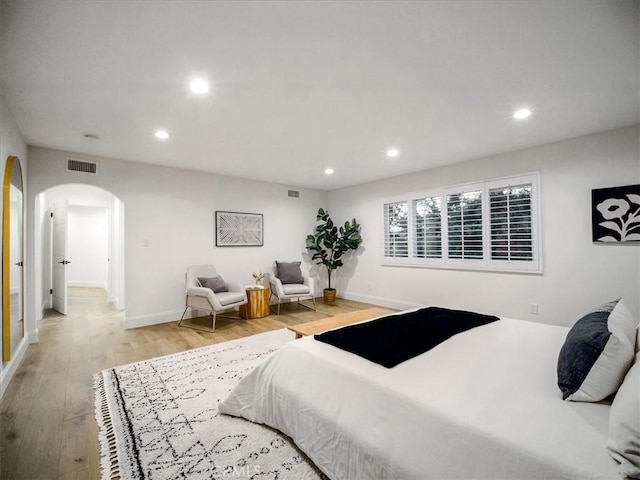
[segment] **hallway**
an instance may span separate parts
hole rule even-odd
[[[64,316],[52,310],[47,313],[39,325],[40,343],[29,346],[23,361],[3,398],[1,412],[0,462],[2,479],[99,478],[99,462],[96,424],[93,415],[93,389],[91,377],[94,372],[114,364],[118,352],[107,344],[115,340],[116,332],[121,331],[122,313],[114,309],[107,300],[105,290],[96,288],[70,288],[69,293],[69,315]]]

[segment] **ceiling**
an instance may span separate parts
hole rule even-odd
[[[27,143],[32,145],[325,190],[329,190],[592,133],[640,123],[640,1],[507,1],[351,2],[82,1],[19,0],[0,3],[0,89]],[[212,82],[208,95],[190,93],[188,83],[196,75]],[[515,108],[528,107],[534,114],[521,122],[511,118]],[[169,140],[157,140],[153,134],[158,127],[169,131]],[[392,160],[384,152],[395,146],[401,154]],[[334,167],[334,175],[323,174],[326,167]]]

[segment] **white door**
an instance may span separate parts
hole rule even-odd
[[[67,314],[67,292],[66,265],[70,263],[67,259],[67,200],[52,205],[52,291],[52,303],[53,309],[63,314]]]

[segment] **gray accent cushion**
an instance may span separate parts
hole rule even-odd
[[[283,284],[283,291],[286,295],[301,294],[310,294],[310,289],[307,285],[299,284]]]
[[[608,453],[619,463],[619,471],[621,475],[636,479],[640,479],[640,354],[637,354],[633,365],[628,372],[613,401],[610,412],[609,434],[607,444]]]
[[[621,299],[601,305],[583,317],[571,328],[560,351],[557,368],[559,387],[565,400],[597,402],[616,392],[623,380],[633,360],[637,322]]]
[[[220,304],[224,306],[243,301],[245,298],[244,292],[238,292],[232,291],[234,292],[222,292],[216,296]]]
[[[209,288],[215,293],[225,292],[229,291],[223,279],[219,276],[214,276],[216,277],[211,277],[207,278],[203,277],[199,277],[198,280],[202,287]]]
[[[280,262],[276,261],[277,276],[283,284],[300,284],[304,283],[304,281],[300,267],[301,263],[300,261],[296,262]]]

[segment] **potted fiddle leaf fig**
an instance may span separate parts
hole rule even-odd
[[[355,219],[345,222],[344,226],[336,226],[330,217],[329,212],[321,208],[317,212],[316,226],[313,234],[306,237],[306,247],[312,254],[312,260],[326,268],[328,279],[328,287],[322,291],[325,303],[334,303],[336,296],[336,289],[332,287],[332,275],[334,271],[343,266],[342,256],[348,251],[357,249],[362,242],[360,231],[361,227]]]

